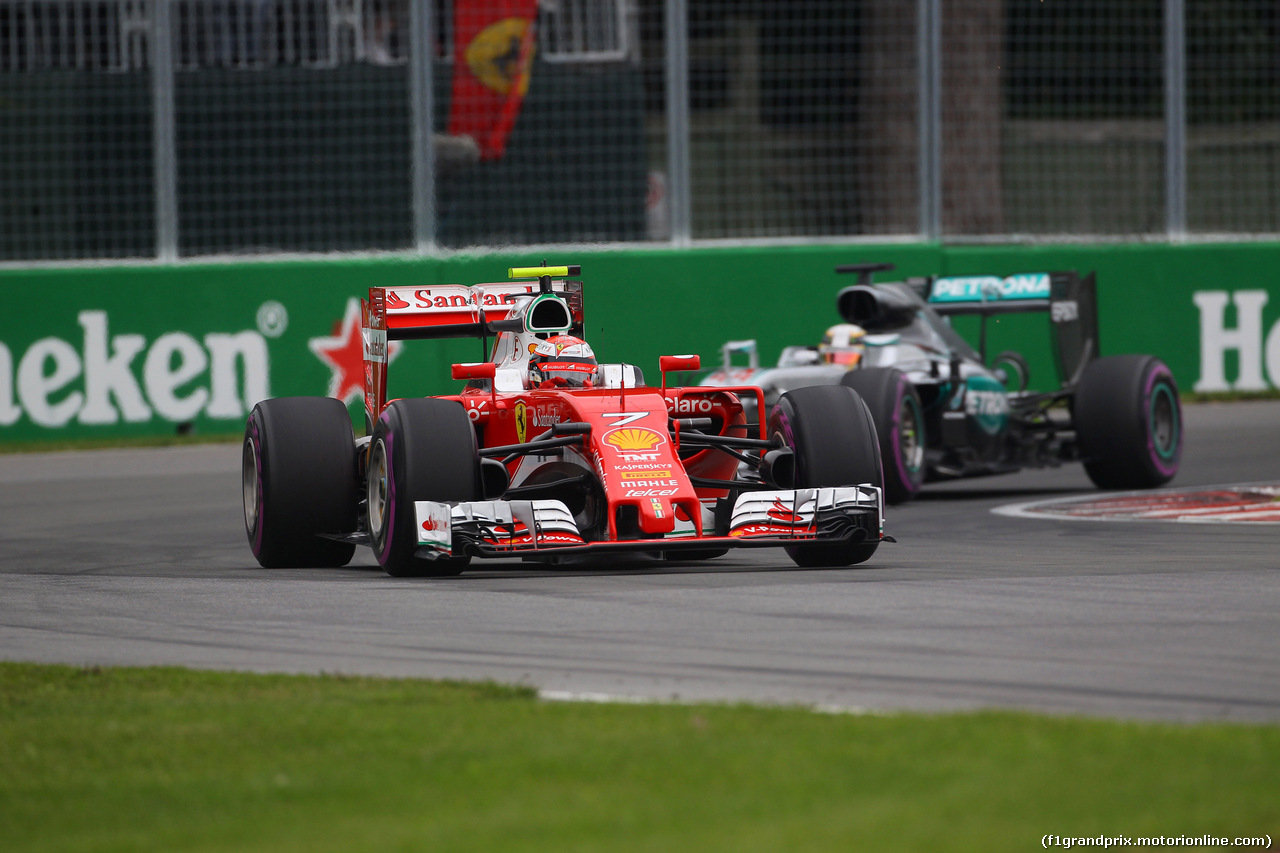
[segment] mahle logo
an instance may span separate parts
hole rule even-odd
[[[76,317],[83,334],[77,343],[54,337],[44,337],[31,344],[19,359],[0,341],[0,426],[15,425],[24,415],[37,426],[60,429],[73,421],[86,425],[147,422],[156,416],[178,424],[202,416],[214,419],[243,419],[255,403],[270,396],[268,349],[263,333],[249,330],[233,333],[210,333],[199,338],[181,331],[168,332],[150,341],[142,334],[110,334],[107,311],[83,310]],[[273,330],[286,321],[270,311]]]

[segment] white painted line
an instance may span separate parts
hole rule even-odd
[[[541,700],[559,702],[576,702],[610,704],[649,705],[752,705],[758,707],[778,707],[795,708],[828,715],[886,715],[890,712],[881,712],[855,705],[845,706],[824,703],[811,705],[795,704],[777,705],[773,703],[756,703],[734,700],[701,700],[683,699],[677,695],[666,697],[652,697],[585,691],[571,691],[539,689],[538,696]]]
[[[546,701],[596,703],[611,704],[690,704],[682,701],[677,697],[662,698],[615,694],[610,694],[599,692],[584,692],[553,690],[538,690],[539,698]]]

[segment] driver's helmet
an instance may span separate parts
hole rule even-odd
[[[543,387],[589,387],[594,384],[597,362],[590,345],[576,337],[568,335],[556,335],[531,345],[529,364],[530,385],[534,388]]]
[[[865,329],[857,325],[846,323],[830,327],[824,335],[818,348],[823,363],[843,365],[848,368],[856,367],[866,349],[861,339],[866,335]]]

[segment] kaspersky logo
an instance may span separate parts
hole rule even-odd
[[[51,336],[34,341],[20,357],[0,342],[0,426],[10,426],[25,416],[39,427],[58,428],[71,424],[98,425],[147,422],[156,417],[179,424],[200,417],[242,420],[255,403],[270,396],[267,338],[279,336],[287,323],[287,313],[281,304],[269,301],[258,310],[258,330],[206,334],[201,338],[176,330],[149,339],[140,333],[110,334],[108,313],[103,310],[79,311],[80,339],[73,341]]]
[[[332,370],[331,377],[327,395],[347,403],[363,398],[365,383],[364,355],[366,344],[363,338],[361,323],[360,300],[354,297],[348,300],[343,318],[335,327],[334,335],[311,338],[307,344],[312,352]],[[386,362],[390,363],[401,352],[402,342],[371,341],[370,346],[375,347],[386,344]]]

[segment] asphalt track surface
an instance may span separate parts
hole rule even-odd
[[[348,569],[267,571],[256,566],[244,538],[236,445],[179,448],[0,456],[0,658],[31,661],[499,680],[536,686],[548,695],[771,702],[846,709],[934,711],[1002,707],[1133,719],[1280,721],[1280,525],[1073,522],[1003,517],[989,512],[994,506],[1092,491],[1079,466],[929,486],[919,501],[890,511],[886,530],[898,538],[860,568],[801,571],[779,553],[753,551],[702,562],[639,562],[574,568],[530,569],[516,561],[485,563],[457,578],[401,580],[384,576],[364,548]],[[1175,486],[1280,481],[1280,402],[1187,406],[1184,464]]]

